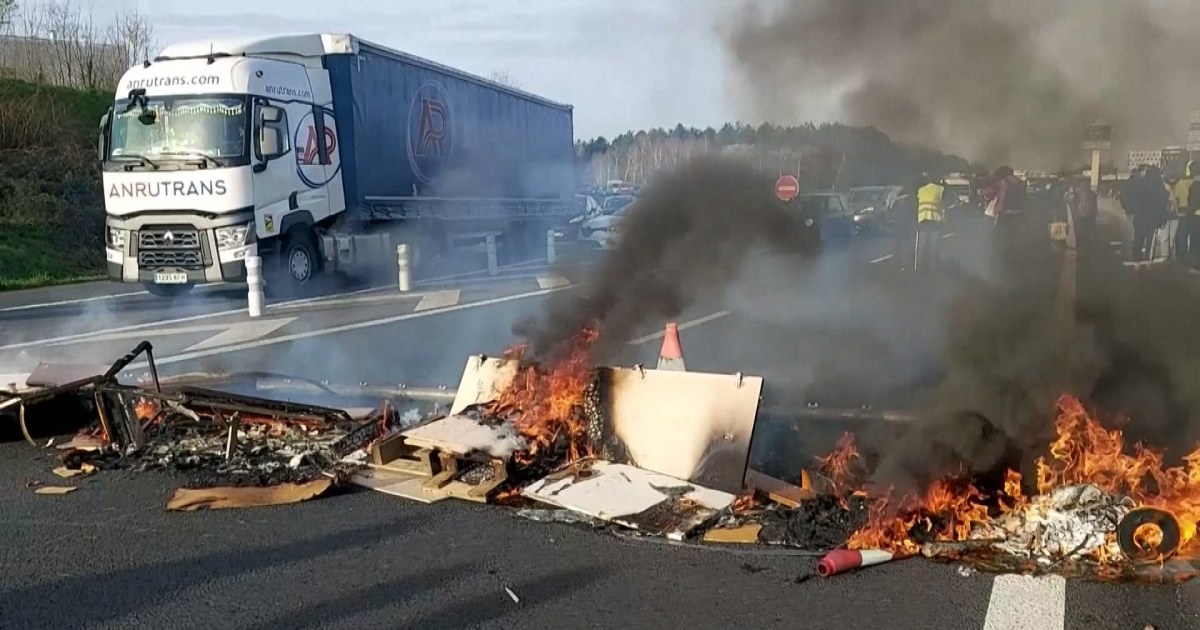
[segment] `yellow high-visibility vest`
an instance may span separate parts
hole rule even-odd
[[[945,210],[944,197],[945,187],[934,183],[929,183],[919,188],[917,192],[918,209],[917,216],[918,223],[928,221],[941,222],[944,217]]]
[[[1193,179],[1185,177],[1177,181],[1172,187],[1171,193],[1177,214],[1181,215],[1186,214],[1189,206],[1189,192]]]

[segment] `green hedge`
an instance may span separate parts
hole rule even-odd
[[[112,94],[33,84],[12,80],[0,80],[0,289],[33,286],[80,279],[104,272],[103,241],[104,212],[100,172],[94,153],[98,121],[112,101]]]

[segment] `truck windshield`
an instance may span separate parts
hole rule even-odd
[[[140,105],[125,112],[129,100],[119,100],[115,103],[110,158],[120,160],[123,156],[148,158],[153,160],[166,159],[194,160],[212,158],[222,165],[231,166],[249,162],[248,122],[245,96],[210,96],[151,97],[146,108],[156,113],[151,125],[138,118],[143,113]]]

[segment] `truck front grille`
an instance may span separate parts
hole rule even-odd
[[[171,250],[150,250],[138,252],[139,265],[151,268],[171,267],[184,268],[199,268],[203,266],[200,251],[196,250],[189,251]]]
[[[198,249],[200,245],[199,233],[193,229],[173,229],[148,227],[143,229],[139,233],[139,249],[166,249],[170,250],[183,249]]]

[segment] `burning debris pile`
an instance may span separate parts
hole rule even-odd
[[[853,495],[869,497],[869,519],[845,541],[847,549],[882,552],[898,558],[919,554],[965,561],[984,569],[1029,572],[1055,570],[1062,573],[1103,578],[1161,578],[1169,560],[1178,559],[1168,573],[1173,579],[1188,578],[1197,572],[1188,561],[1200,555],[1196,534],[1200,489],[1200,450],[1187,456],[1180,467],[1164,467],[1162,453],[1136,443],[1127,454],[1121,430],[1105,429],[1076,398],[1062,396],[1057,405],[1056,436],[1047,455],[1036,460],[1036,478],[1028,495],[1020,473],[1009,469],[1002,489],[982,489],[958,474],[936,480],[924,492],[899,495],[887,488],[879,491],[855,490]],[[847,438],[825,462],[838,464],[835,473],[849,472],[840,462],[852,462],[857,456],[853,441]],[[845,490],[848,477],[844,474],[834,484]]]
[[[518,348],[504,358],[470,357],[449,410],[428,414],[422,421],[386,403],[357,418],[343,409],[279,401],[179,384],[134,387],[117,384],[113,376],[132,360],[133,352],[105,375],[0,400],[2,406],[34,404],[48,392],[86,394],[99,421],[62,448],[66,472],[111,468],[182,471],[190,480],[167,504],[172,510],[267,505],[309,500],[342,481],[426,503],[450,499],[515,505],[535,520],[601,523],[645,535],[833,551],[819,564],[822,575],[920,554],[995,571],[1054,572],[1108,579],[1186,580],[1198,572],[1189,561],[1200,556],[1200,449],[1185,457],[1181,466],[1165,466],[1163,454],[1140,444],[1127,448],[1120,430],[1105,428],[1073,397],[1058,400],[1057,434],[1027,480],[1011,469],[994,488],[982,478],[953,473],[909,494],[867,483],[872,473],[850,434],[792,484],[746,468],[763,383],[760,377],[592,366],[589,352],[597,331],[585,329],[570,352],[553,364],[526,363]]]

